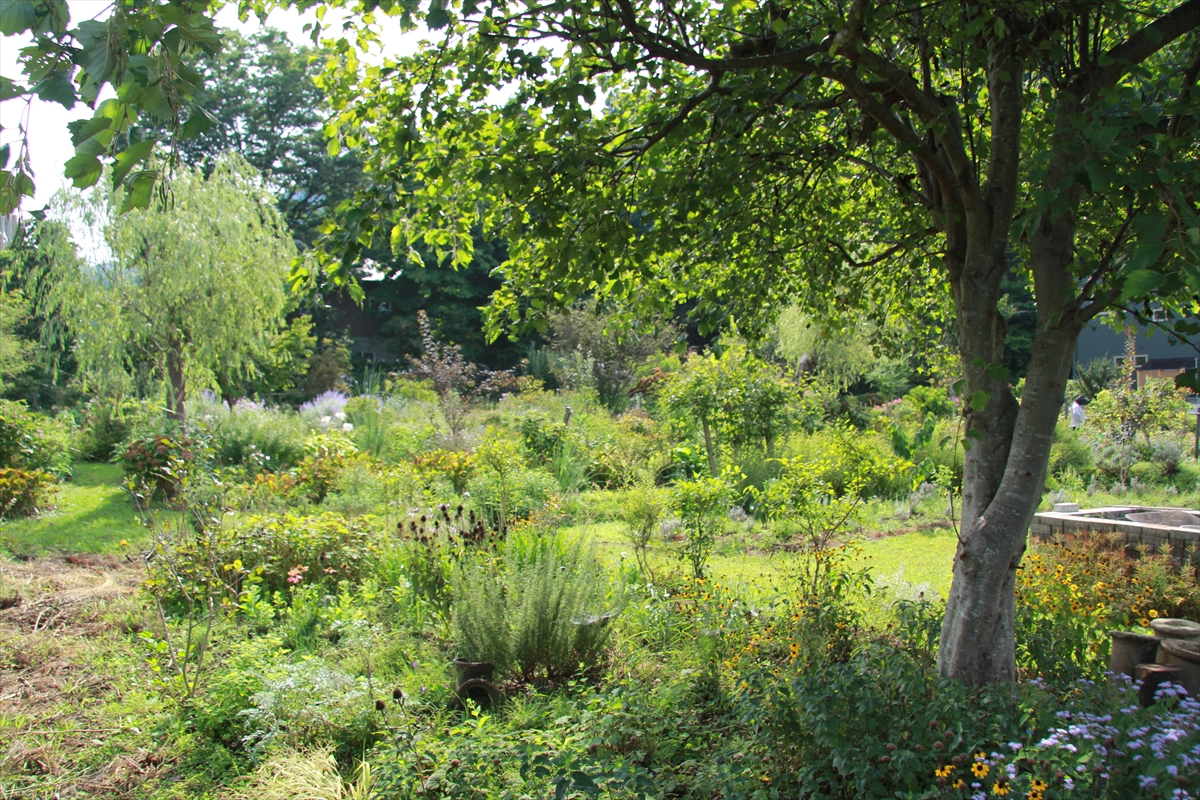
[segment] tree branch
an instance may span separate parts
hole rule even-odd
[[[1176,39],[1200,27],[1200,0],[1189,0],[1139,31],[1097,59],[1097,64],[1105,64],[1086,71],[1073,82],[1071,89],[1075,96],[1081,98],[1113,86],[1129,71],[1130,67],[1140,63]]]
[[[723,92],[719,84],[724,74],[720,72],[713,72],[711,77],[709,86],[703,91],[689,98],[675,115],[654,134],[647,138],[618,147],[612,151],[614,155],[633,154],[639,155],[643,154],[686,120],[693,110],[709,98]]]

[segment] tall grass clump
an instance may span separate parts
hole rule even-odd
[[[192,416],[201,435],[211,449],[213,459],[219,465],[247,467],[252,472],[262,469],[276,471],[296,466],[305,456],[305,442],[308,432],[305,423],[294,414],[271,409],[253,401],[241,400],[231,407],[214,399],[196,401]]]
[[[598,662],[607,640],[606,580],[594,552],[579,539],[570,540],[561,533],[543,534],[528,528],[512,532],[499,552],[478,552],[465,557],[454,575],[453,627],[459,656],[468,660],[492,662],[501,674],[517,675],[524,680],[563,678]]]

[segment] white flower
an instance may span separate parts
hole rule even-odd
[[[348,432],[354,430],[354,425],[350,423],[346,422],[342,424],[342,430]]]

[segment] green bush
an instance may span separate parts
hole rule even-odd
[[[678,513],[684,533],[684,545],[679,557],[691,566],[693,578],[703,579],[709,558],[724,525],[725,514],[729,506],[731,496],[729,487],[722,478],[707,477],[689,481],[680,481],[671,489],[670,502],[672,509]]]
[[[634,549],[636,559],[645,579],[652,580],[652,576],[647,555],[649,546],[659,533],[660,522],[668,506],[666,493],[650,484],[643,484],[626,491],[621,508],[620,517],[628,540]]]
[[[61,421],[29,411],[24,402],[5,400],[0,400],[0,467],[46,472],[58,480],[69,476],[71,469],[70,445],[71,441],[70,429]]]
[[[27,470],[16,468],[0,467],[0,519],[26,516],[36,513],[41,507],[47,491],[54,482],[54,478],[48,473],[38,470]]]
[[[261,407],[251,402],[240,402],[231,409],[219,402],[195,404],[190,419],[211,450],[213,460],[219,465],[245,467],[251,474],[262,470],[281,471],[298,465],[305,455],[305,442],[308,432],[306,424],[295,414]]]
[[[457,655],[467,660],[492,662],[500,674],[517,674],[524,680],[563,678],[599,663],[610,630],[604,612],[607,580],[591,549],[585,547],[581,539],[570,541],[560,533],[544,535],[533,528],[511,532],[500,553],[481,551],[464,558],[454,576],[453,620]]]
[[[1057,425],[1052,443],[1048,467],[1048,474],[1057,478],[1069,468],[1081,476],[1091,475],[1095,468],[1091,447],[1068,425],[1060,421]]]
[[[506,516],[508,522],[528,518],[558,495],[559,484],[556,478],[546,470],[520,468],[503,477],[493,472],[479,472],[470,479],[467,490],[471,503],[479,514],[486,519],[490,527],[503,528],[502,516]]]
[[[276,747],[308,747],[314,744],[332,743],[344,757],[358,756],[373,743],[376,726],[376,707],[367,678],[353,676],[319,658],[311,658],[295,664],[288,664],[274,670],[264,679],[261,689],[252,696],[250,706],[240,713],[247,732],[243,738],[245,745],[260,755]]]
[[[122,456],[121,463],[129,489],[143,502],[147,503],[158,500],[174,500],[184,485],[195,461],[195,444],[191,438],[181,435],[158,434],[152,438],[130,442]]]
[[[275,515],[253,515],[240,518],[227,517],[221,525],[198,534],[166,536],[157,545],[162,552],[150,562],[148,585],[157,591],[169,609],[186,601],[185,593],[194,596],[202,591],[226,594],[232,603],[253,585],[256,595],[269,597],[278,591],[284,599],[290,590],[315,585],[330,588],[345,580],[352,586],[365,578],[384,544],[368,526],[369,520],[358,519],[348,520],[331,513],[307,516],[291,513]]]
[[[79,458],[86,461],[111,461],[119,456],[121,446],[134,436],[137,430],[147,428],[152,418],[157,416],[146,402],[131,399],[117,400],[106,397],[97,397],[89,401],[84,407],[74,446]]]
[[[1139,461],[1132,464],[1129,469],[1129,474],[1132,478],[1137,480],[1139,484],[1146,486],[1155,486],[1163,483],[1165,476],[1161,465],[1148,461]]]

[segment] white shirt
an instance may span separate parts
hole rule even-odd
[[[1086,414],[1083,406],[1076,401],[1070,406],[1069,413],[1069,424],[1072,429],[1080,427],[1086,420]]]

